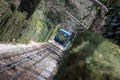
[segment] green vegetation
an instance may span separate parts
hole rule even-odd
[[[31,19],[27,25],[27,27],[23,30],[21,35],[19,39],[18,38],[18,42],[24,43],[28,43],[30,39],[31,40],[38,41],[38,40],[40,36],[40,31],[41,31],[43,27],[47,27],[43,25],[45,25],[45,23],[41,21],[40,22],[40,17],[41,15],[44,16],[44,12],[43,14],[41,10],[41,14],[39,11],[39,15],[37,10],[33,15]],[[43,32],[43,34],[44,34],[44,33]],[[27,36],[27,37],[26,38],[26,36]]]
[[[37,7],[35,11],[29,20],[28,25],[27,23],[27,28],[24,29],[22,33],[24,33],[20,35],[22,36],[18,39],[18,42],[27,43],[31,40],[38,41],[36,42],[41,42],[49,40],[53,32],[54,28],[54,26],[52,22],[47,18],[44,10],[45,9],[44,5],[45,7],[45,1],[43,0],[41,0],[41,2],[38,7]]]
[[[13,40],[20,43],[29,43],[31,39],[32,40],[39,42],[47,41],[48,40],[53,38],[58,28],[56,25],[60,23],[67,25],[67,23],[66,22],[70,20],[67,15],[64,15],[63,11],[67,11],[69,12],[78,19],[82,21],[89,28],[91,24],[94,18],[95,18],[96,10],[95,6],[86,0],[80,0],[82,1],[77,0],[80,2],[80,9],[76,8],[70,0],[56,0],[58,1],[52,0],[20,0],[22,1],[20,5],[18,5],[13,2],[8,3],[1,0],[0,1],[0,42],[13,42]],[[98,34],[96,34],[91,31],[85,31],[87,32],[80,33],[78,32],[77,36],[74,41],[72,47],[67,51],[66,51],[64,56],[62,60],[61,61],[59,69],[57,75],[53,78],[56,80],[120,80],[120,51],[120,47],[116,45],[108,40],[104,39],[103,37]],[[105,31],[103,35],[108,38],[112,38],[118,44],[120,44],[120,8],[119,10],[120,5],[120,1],[118,0],[100,0],[108,7],[109,11],[106,17],[108,17],[106,21],[107,23],[105,26]],[[46,5],[47,7],[49,9],[46,9]]]
[[[120,0],[111,0],[105,1],[107,0],[102,0],[103,3],[107,6],[109,11],[108,10],[107,16],[105,28],[104,33],[103,32],[104,37],[111,39],[112,39],[112,42],[113,40],[116,44],[120,45]]]
[[[21,12],[26,11],[28,13],[27,18],[30,18],[32,16],[36,9],[39,5],[42,0],[30,0],[32,1],[28,0],[21,0],[21,3],[19,7],[20,11],[23,11]]]
[[[66,51],[64,56],[61,61],[57,74],[54,78],[54,80],[120,80],[120,57],[120,47],[118,46],[120,43],[120,8],[119,10],[120,4],[120,0],[99,0],[101,1],[107,6],[109,11],[107,14],[107,16],[106,23],[103,35],[108,38],[112,39],[113,41],[114,42],[118,44],[118,45],[115,44],[108,40],[104,39],[101,35],[94,33],[90,31],[87,31],[83,33],[78,33],[72,46],[68,51]],[[97,16],[101,16],[99,14],[100,12],[97,13]],[[86,20],[85,21],[89,23],[91,21]],[[67,1],[69,0],[65,0]]]
[[[90,31],[86,31],[88,32],[80,33],[78,34],[75,40],[71,49],[65,52],[65,56],[63,58],[61,63],[57,74],[54,79],[55,80],[119,80],[120,78],[120,70],[119,72],[120,64],[120,47],[119,47],[113,43],[105,39],[101,36]]]
[[[3,2],[1,2],[0,5],[0,12],[2,12],[3,8],[7,7],[8,6],[7,3]]]
[[[50,10],[47,14],[47,18],[49,18],[53,23],[57,25],[57,24],[62,22],[62,20],[64,20],[63,16],[61,15],[62,14],[56,11],[56,13],[54,13],[51,11]]]
[[[32,40],[40,42],[42,41],[46,41],[51,38],[52,34],[53,36],[54,31],[56,28],[55,26],[47,17],[44,10],[45,9],[44,5],[45,7],[45,1],[43,0],[38,0],[34,3],[36,4],[30,5],[31,3],[31,1],[27,4],[27,0],[22,0],[21,5],[19,6],[19,5],[15,5],[15,2],[7,1],[9,2],[0,1],[0,41],[3,42],[11,42],[15,41],[13,42],[24,43],[28,43]],[[40,1],[40,5],[39,3]],[[23,2],[24,4],[22,4]],[[24,5],[25,3],[26,5]],[[18,6],[20,7],[16,7]],[[23,5],[25,6],[22,6]]]
[[[0,16],[1,14],[0,19],[0,41],[3,42],[11,42],[14,40],[12,39],[17,39],[22,30],[24,26],[25,24],[26,26],[27,20],[26,22],[26,17],[27,13],[23,12],[24,13],[21,13],[15,10],[16,11],[12,11],[11,9],[11,5],[5,2],[2,2],[1,0],[0,5],[0,11],[1,9],[0,13],[1,11]]]

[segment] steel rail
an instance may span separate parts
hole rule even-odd
[[[48,41],[49,44],[47,45],[51,45],[50,44],[61,50],[61,48],[52,43]],[[57,43],[57,44],[61,45],[58,43]]]
[[[15,76],[8,80],[16,80],[17,76],[18,77],[28,70],[33,66],[40,62],[50,54],[48,52],[46,55],[34,63],[28,67],[21,71],[16,74],[15,75]]]
[[[62,53],[60,51],[61,49],[59,47],[55,45],[50,42],[48,42],[49,44],[47,45],[50,45],[51,44],[53,49],[60,53]],[[61,56],[58,54],[57,54],[57,55]]]
[[[16,61],[12,62],[9,63],[4,65],[0,66],[0,69],[7,66],[11,64],[13,64],[22,60],[26,58],[30,58],[28,57],[32,56],[36,54],[32,54],[30,55],[29,55]],[[43,51],[46,50],[45,48]],[[36,55],[38,53],[37,51]],[[39,51],[41,51],[40,49]]]
[[[47,54],[43,55],[40,55],[43,53],[48,50],[49,51],[56,53],[57,54],[55,55],[60,57],[60,53],[59,55],[58,52],[63,53],[58,50],[62,49],[57,46],[49,42],[50,43],[45,44],[41,47],[37,48],[33,50],[27,51],[20,53],[19,53],[15,55],[15,54],[11,56],[9,54],[9,57],[8,56],[3,58],[4,60],[4,58],[14,57],[18,55],[22,55],[23,54],[24,55],[25,54],[34,52],[32,51],[37,51],[33,53],[36,53],[34,54],[33,54],[26,56],[25,57],[23,56],[24,58],[21,59],[21,57],[19,60],[12,62],[9,63],[4,65],[0,66],[0,69],[2,69],[0,72],[0,73],[15,67],[21,64],[26,61],[30,60],[30,59],[35,57],[39,55],[40,56],[42,57],[40,57],[41,59],[37,61],[36,61],[28,66],[29,67],[26,66],[22,67],[24,66],[19,66],[19,68],[23,69],[18,72],[16,72],[16,74],[11,78],[9,79],[12,80],[16,80],[17,76],[18,77],[28,70],[30,70],[30,68],[40,62],[49,55],[50,55],[47,51]],[[3,68],[6,67],[5,69]],[[41,48],[43,49],[40,49]],[[34,55],[36,56],[33,56]],[[31,56],[33,57],[30,57]]]
[[[2,66],[0,66],[0,68],[2,68],[6,67],[5,69],[1,70],[0,69],[0,73],[1,73],[7,70],[12,68],[13,67],[17,66],[22,63],[29,60],[29,58],[33,58],[38,57],[36,56],[41,55],[37,53],[39,52],[35,53],[38,55],[33,54],[23,58],[14,62],[12,62]],[[43,52],[45,52],[46,49],[42,51]],[[7,66],[11,65],[12,66],[8,67]],[[35,55],[35,56],[34,57],[34,55]],[[33,57],[31,57],[31,56],[32,56]]]
[[[59,54],[58,53],[58,52],[53,49],[47,49],[50,51],[54,53],[61,58],[63,56]]]
[[[1,73],[14,67],[17,66],[22,63],[30,59],[27,58],[23,60],[11,65],[10,67],[7,67],[1,70],[0,69],[0,73]],[[33,56],[33,58],[35,57],[37,56]]]
[[[27,56],[16,61],[11,62],[7,64],[0,66],[0,69],[10,65],[10,64],[14,64],[23,60],[30,57],[31,56],[36,55],[34,54]]]

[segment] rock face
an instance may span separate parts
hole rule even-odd
[[[70,17],[66,15],[65,11],[69,12],[69,13],[79,20],[88,27],[90,27],[91,24],[94,17],[95,17],[96,9],[95,11],[95,6],[93,6],[93,3],[91,1],[87,0],[74,0],[76,1],[72,0],[48,0],[46,1],[47,5],[46,3],[47,6],[46,6],[48,10],[47,10],[50,14],[52,18],[53,15],[53,19],[55,15],[59,14],[59,16],[60,18],[64,16],[65,19],[69,20],[70,19],[65,17]]]
[[[28,42],[31,40],[40,41],[44,41],[49,39],[54,32],[56,28],[55,26],[59,24],[65,24],[64,26],[66,27],[66,23],[67,24],[71,23],[72,26],[74,26],[78,25],[78,27],[81,26],[77,24],[79,23],[75,23],[76,21],[70,18],[70,16],[65,13],[65,11],[69,12],[71,15],[75,17],[85,25],[85,26],[90,27],[91,24],[95,14],[96,13],[95,8],[91,2],[87,0],[81,1],[83,0],[78,0],[79,3],[78,3],[76,7],[76,3],[72,2],[72,0],[44,0],[46,1],[42,0],[1,0],[0,3],[0,41],[3,42],[12,42],[13,40],[24,43]],[[67,26],[70,27],[70,25]],[[67,23],[68,22],[70,23]]]
[[[13,42],[13,40],[17,42],[27,43],[31,40],[39,41],[43,41],[48,39],[50,35],[46,35],[50,32],[51,34],[51,29],[50,31],[48,26],[47,28],[48,25],[46,23],[46,19],[44,15],[44,10],[41,10],[45,7],[42,7],[45,4],[42,1],[42,0],[30,0],[32,1],[26,0],[5,0],[3,1],[4,0],[0,1],[0,41],[3,42]],[[39,4],[40,2],[41,1],[41,4]],[[45,30],[44,31],[44,32],[41,31]],[[47,39],[45,38],[46,36],[47,38]],[[41,7],[37,7],[40,6],[41,6]],[[41,21],[42,20],[44,21]]]
[[[17,7],[13,4],[11,4],[4,2],[0,2],[0,13],[1,11],[0,16],[0,41],[8,41],[6,42],[11,41],[15,38],[18,38],[19,35],[24,27],[24,26],[26,23],[26,17],[27,13],[23,12],[24,13],[20,13],[14,9]]]
[[[33,16],[32,15],[34,12],[37,6],[38,6],[41,1],[42,0],[21,0],[20,9],[22,12],[25,11],[29,14],[28,15],[27,17]]]

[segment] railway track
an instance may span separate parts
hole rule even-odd
[[[34,49],[33,50],[23,51],[15,54],[15,53],[2,56],[1,58],[0,56],[0,80],[51,80],[53,75],[55,74],[56,69],[58,65],[57,64],[57,60],[58,62],[61,58],[63,54],[62,53],[63,50],[58,43],[53,42],[55,41],[50,41],[48,42],[41,45],[41,46]],[[2,53],[5,54],[7,53]]]

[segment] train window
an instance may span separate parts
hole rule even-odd
[[[69,32],[63,29],[60,29],[57,33],[57,34],[54,39],[55,41],[63,45],[67,44],[65,43],[69,41],[70,37],[71,36]]]

